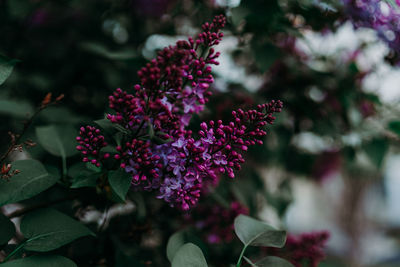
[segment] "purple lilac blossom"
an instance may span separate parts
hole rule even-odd
[[[201,112],[208,101],[210,84],[214,82],[211,72],[211,65],[218,65],[216,58],[220,55],[212,47],[219,44],[223,36],[221,30],[225,24],[225,16],[216,16],[212,23],[206,23],[202,25],[203,32],[195,38],[188,37],[188,41],[178,41],[175,46],[169,46],[160,51],[157,57],[137,72],[141,83],[134,86],[134,92],[130,94],[118,88],[109,98],[109,106],[115,114],[108,114],[107,119],[124,133],[113,157],[123,169],[132,176],[132,186],[133,190],[159,191],[158,198],[162,199],[172,206],[187,210],[196,205],[201,195],[207,192],[210,187],[217,184],[220,175],[226,173],[229,177],[234,178],[234,170],[240,170],[244,161],[243,154],[249,146],[262,143],[261,139],[266,135],[265,127],[276,119],[273,114],[281,111],[282,101],[272,101],[266,104],[258,105],[257,109],[246,111],[240,110],[232,112],[233,120],[226,125],[221,121],[203,122],[197,136],[193,135],[192,131],[186,129],[193,114]],[[92,139],[86,139],[85,131],[81,131],[81,136],[77,140],[91,146]],[[94,164],[99,165],[95,158]]]

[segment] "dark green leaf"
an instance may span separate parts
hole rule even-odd
[[[191,243],[190,243],[183,245],[176,253],[172,261],[172,267],[206,267],[208,266],[203,254],[200,248],[195,245]]]
[[[121,200],[125,201],[126,197],[126,195],[131,185],[131,183],[132,177],[122,169],[121,169],[114,171],[110,171],[108,177],[110,185],[113,190]]]
[[[80,237],[88,235],[94,235],[86,226],[66,215],[53,209],[44,209],[29,213],[23,217],[20,228],[23,235],[28,239],[24,248],[27,250],[43,252],[53,250],[71,242]]]
[[[10,203],[14,203],[23,200],[27,199],[34,196],[47,189],[57,182],[58,178],[50,175],[41,163],[35,160],[20,160],[12,163],[13,170],[18,170],[21,172],[13,176],[8,181],[3,179],[0,180],[0,206]]]
[[[0,214],[0,245],[2,245],[7,244],[10,239],[15,235],[15,228],[14,224],[10,221],[11,220],[1,213]]]
[[[82,122],[85,119],[81,116],[77,116],[79,115],[75,114],[68,109],[64,107],[55,106],[51,106],[49,107],[48,107],[40,113],[40,117],[50,123],[70,123],[68,124],[78,123]]]
[[[93,172],[99,173],[100,171],[101,173],[101,167],[98,167],[93,164],[92,164],[88,162],[85,164],[85,165],[87,169]]]
[[[363,145],[363,147],[368,156],[375,165],[377,168],[381,168],[384,157],[389,147],[388,141],[384,139],[374,139],[369,142]]]
[[[0,55],[0,85],[4,83],[9,76],[11,75],[13,68],[18,61],[19,60],[11,59],[10,59],[4,56]]]
[[[33,109],[32,107],[29,103],[25,102],[8,100],[2,99],[4,100],[0,100],[0,113],[2,113],[16,117],[21,118],[26,118],[28,114],[33,114]]]
[[[75,140],[78,132],[76,129],[71,126],[67,125],[52,125],[48,126],[36,127],[36,134],[38,138],[39,142],[46,151],[53,155],[63,157],[63,158],[68,157],[74,155],[78,152],[75,148],[77,144]]]
[[[286,232],[281,230],[277,230],[265,223],[257,220],[245,215],[239,215],[234,222],[235,233],[245,246],[258,246],[275,247],[279,248],[283,247],[286,241]]]
[[[87,176],[79,176],[79,178],[73,180],[71,187],[72,188],[91,187],[96,187],[98,178],[99,178],[99,174],[97,173],[92,174]]]
[[[51,165],[45,165],[45,168],[50,175],[56,178],[57,178],[57,180],[61,178],[61,174],[60,170],[57,166]]]
[[[118,131],[121,133],[125,134],[129,134],[130,133],[129,130],[128,130],[122,126],[118,124],[113,124],[113,127]]]
[[[391,131],[395,133],[399,136],[400,136],[400,121],[391,121],[390,123],[389,121],[388,127]]]
[[[71,166],[68,170],[68,175],[74,179],[78,179],[78,178],[87,176],[95,173],[96,172],[88,168],[86,164],[82,162],[80,162]]]
[[[106,118],[105,118],[103,119],[102,119],[94,121],[97,125],[101,127],[104,131],[110,133],[114,133],[116,130],[113,123],[111,123],[111,121]]]
[[[168,143],[172,141],[174,140],[172,138],[164,139],[161,138],[157,136],[155,136],[151,139],[155,144],[159,145]]]
[[[148,133],[151,140],[155,135],[154,129],[152,124],[150,122],[148,125]]]
[[[61,256],[55,255],[35,255],[37,256],[33,256],[15,260],[1,264],[2,267],[75,267],[77,266],[74,262],[67,258]]]
[[[94,172],[94,171],[87,168],[86,164],[81,162],[76,164],[72,166],[68,169],[68,174],[72,179],[72,183],[71,188],[90,187],[95,187],[97,184],[97,178],[98,180],[100,174],[98,172]]]

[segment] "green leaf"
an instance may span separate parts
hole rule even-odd
[[[30,160],[24,160],[16,161],[12,163],[12,169],[21,171],[9,179],[9,181],[2,179],[0,181],[0,206],[10,203],[13,203],[30,198],[49,188],[57,182],[58,178],[53,176],[49,174],[43,165],[39,161],[28,159]]]
[[[150,122],[148,125],[148,133],[151,140],[155,135],[154,129],[152,124]]]
[[[91,187],[95,187],[97,184],[97,180],[100,174],[97,172],[92,171],[87,168],[86,164],[81,162],[76,164],[72,166],[68,169],[68,175],[73,178],[72,179],[72,183],[71,188]]]
[[[126,197],[126,196],[131,185],[131,183],[132,177],[122,169],[121,169],[114,171],[110,171],[109,174],[108,178],[110,185],[112,189],[117,195],[121,200],[125,201]]]
[[[183,245],[176,253],[172,261],[172,267],[206,267],[208,266],[203,254],[200,248],[195,245],[191,243],[190,243]]]
[[[2,99],[4,100],[0,100],[0,113],[13,116],[19,118],[26,118],[28,114],[33,114],[33,108],[29,103],[25,102]]]
[[[293,267],[295,266],[286,260],[278,257],[272,256],[268,256],[255,263],[252,263],[248,258],[244,257],[245,260],[253,267]]]
[[[399,136],[400,136],[400,121],[391,121],[390,123],[389,121],[388,127],[391,131],[395,133]]]
[[[15,65],[18,61],[19,60],[11,59],[7,58],[7,57],[0,55],[0,85],[4,83],[6,80],[11,74]]]
[[[129,130],[128,130],[122,126],[118,124],[113,124],[113,127],[118,131],[121,133],[126,134],[130,134]]]
[[[0,214],[0,245],[2,245],[7,244],[10,239],[15,235],[15,228],[14,224],[10,221],[10,219],[1,213]]]
[[[45,168],[50,175],[56,177],[58,179],[62,178],[61,177],[60,169],[56,166],[52,165],[47,164],[49,165],[45,165]]]
[[[113,123],[109,120],[107,118],[103,118],[105,119],[102,119],[94,121],[97,125],[101,127],[104,131],[110,133],[114,133],[116,130]]]
[[[87,176],[83,176],[83,175],[78,178],[73,180],[72,185],[69,187],[73,188],[92,187],[96,187],[97,185],[97,181],[99,177],[99,173],[95,173]]]
[[[37,256],[33,256],[15,260],[1,264],[2,267],[57,267],[77,267],[77,266],[74,262],[67,258],[57,255],[35,255]]]
[[[86,226],[66,215],[54,209],[44,209],[29,213],[23,217],[20,227],[22,234],[28,239],[24,248],[27,250],[43,252],[53,250],[71,242],[80,237],[90,235],[94,235]]]
[[[76,149],[76,143],[75,139],[78,133],[76,129],[69,125],[51,125],[49,126],[42,126],[36,128],[36,134],[40,143],[42,147],[52,155],[59,156],[64,158],[75,155],[78,151]]]
[[[363,147],[368,156],[378,169],[381,168],[384,157],[389,147],[388,141],[385,139],[380,139],[376,138],[363,145]]]
[[[94,165],[89,162],[88,161],[85,165],[87,169],[93,172],[96,172],[97,173],[101,172],[101,167],[98,167]]]
[[[66,123],[71,124],[83,122],[81,121],[85,120],[82,113],[80,116],[79,116],[68,109],[64,107],[56,106],[49,106],[44,110],[40,112],[40,117],[44,120],[49,123],[59,123],[57,124]]]
[[[282,230],[277,230],[265,223],[257,220],[245,215],[239,215],[234,222],[235,233],[245,246],[256,246],[275,247],[279,248],[283,247],[286,241],[286,232]]]
[[[185,231],[179,231],[175,233],[169,238],[167,245],[167,247],[166,251],[168,260],[171,262],[179,249],[185,244],[186,237],[185,236]]]

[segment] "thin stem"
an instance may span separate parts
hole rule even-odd
[[[20,250],[26,245],[27,241],[27,240],[22,243],[8,255],[7,256],[4,260],[3,262],[5,262],[9,260],[11,258]]]
[[[244,255],[244,253],[247,247],[247,245],[245,245],[242,250],[237,263],[236,266],[236,267],[240,267],[242,260],[242,259]]]
[[[45,105],[41,105],[28,120],[24,122],[23,128],[20,134],[16,135],[14,141],[13,139],[11,144],[7,150],[0,158],[0,163],[1,165],[8,156],[14,149],[15,147],[20,141],[22,137],[26,132],[32,123],[35,117],[43,110],[49,106],[53,104],[55,104],[60,100],[56,100],[52,102]]]
[[[65,179],[67,176],[67,161],[66,156],[62,156],[62,164],[63,178]]]
[[[139,133],[140,131],[143,127],[145,123],[145,120],[143,119],[137,130],[134,134],[135,138]]]

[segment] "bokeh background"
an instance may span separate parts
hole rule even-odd
[[[246,166],[235,180],[224,179],[215,191],[204,199],[190,217],[166,206],[147,193],[135,194],[132,202],[113,206],[104,227],[104,209],[107,203],[91,191],[71,205],[61,204],[60,208],[69,210],[88,224],[98,224],[105,228],[98,241],[82,240],[67,252],[81,266],[165,266],[165,245],[171,233],[186,227],[195,227],[187,238],[200,244],[212,266],[229,266],[226,262],[235,262],[241,247],[233,233],[224,241],[210,238],[214,226],[195,225],[193,218],[200,218],[214,208],[234,201],[247,208],[250,215],[260,218],[295,235],[306,232],[327,231],[331,234],[325,249],[326,259],[317,266],[400,266],[400,153],[400,106],[400,70],[396,62],[396,55],[375,30],[367,27],[355,27],[345,1],[291,0],[201,0],[88,0],[84,1],[0,0],[0,54],[18,61],[11,76],[0,88],[0,149],[5,150],[9,142],[7,131],[18,131],[28,113],[32,113],[49,91],[55,96],[66,95],[61,104],[48,108],[39,115],[27,136],[36,141],[35,126],[63,124],[75,129],[103,117],[107,109],[107,98],[117,87],[129,91],[138,80],[136,72],[163,47],[199,32],[201,24],[217,14],[225,14],[228,20],[224,40],[216,50],[221,51],[220,65],[213,69],[216,78],[212,88],[213,95],[204,113],[192,120],[194,130],[201,120],[216,119],[230,120],[231,109],[248,107],[277,98],[284,102],[284,109],[270,129],[264,146],[250,149]],[[49,170],[57,173],[61,165],[60,159],[49,155],[39,145],[20,156],[40,158]],[[50,200],[66,193],[56,186],[37,197],[33,201]],[[76,156],[67,159],[71,169],[80,159]],[[214,221],[214,225],[225,227],[225,222]]]

